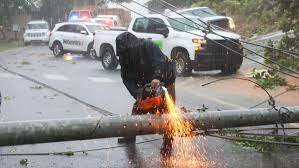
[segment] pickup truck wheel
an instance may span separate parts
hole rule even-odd
[[[105,47],[103,52],[102,53],[102,64],[105,70],[112,70],[116,69],[118,65],[118,61],[112,48],[110,47]]]
[[[93,49],[92,48],[89,52],[89,57],[93,59],[97,59],[96,51]]]
[[[84,56],[89,57],[92,59],[96,59],[97,58],[95,50],[94,50],[92,45],[90,45],[92,44],[88,45],[87,51],[84,55]]]
[[[222,71],[223,74],[227,75],[231,75],[236,73],[240,67],[241,66],[234,65],[230,65],[226,67],[222,67],[221,71]]]
[[[57,42],[53,44],[53,53],[55,57],[59,57],[62,56],[63,52],[63,48],[60,42]]]
[[[191,63],[188,53],[186,51],[178,50],[177,50],[172,57],[175,60],[176,64],[176,72],[178,76],[182,76],[186,77],[191,75],[192,71]]]

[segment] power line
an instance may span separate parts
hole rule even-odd
[[[250,109],[256,108],[257,107],[265,103],[269,102],[270,99],[266,99],[268,100],[265,100],[249,108]],[[293,90],[287,90],[285,91],[284,91],[272,97],[274,98],[274,99],[283,95]],[[296,87],[295,90],[298,89],[299,89],[299,87]]]
[[[263,90],[265,91],[268,96],[270,101],[273,101],[273,97],[272,96],[263,86],[252,80],[246,78],[234,77],[230,77],[226,78],[223,78],[216,80],[203,84],[202,85],[203,87],[220,81],[235,79],[236,80],[242,80],[250,82],[258,86]]]
[[[0,152],[0,156],[39,156],[56,155],[72,155],[76,153],[81,153],[92,152],[96,151],[109,150],[113,149],[120,148],[128,147],[128,145],[117,145],[115,146],[107,147],[91,149],[83,150],[70,151],[62,152],[54,152],[36,153],[7,153],[1,154]],[[163,139],[161,138],[155,138],[157,139],[152,139],[135,143],[136,144],[142,144],[157,141]]]
[[[274,61],[261,55],[256,52],[245,47],[243,47],[244,49],[249,51],[260,57],[265,59],[266,60],[270,61],[270,62],[283,68],[298,75],[299,75],[299,73],[291,69],[289,69],[289,68]],[[240,44],[235,42],[230,39],[211,30],[209,30],[210,32],[223,38],[235,44],[240,45],[242,44]],[[199,24],[195,22],[191,19],[173,10],[169,9],[170,10],[175,13],[188,20],[197,25],[199,25]],[[167,8],[167,6],[161,2],[166,2],[163,0],[157,0],[161,5]],[[203,21],[199,18],[198,19],[199,21],[208,26],[210,26],[207,23]],[[144,7],[145,7],[144,5],[137,3],[140,5]],[[192,25],[184,24],[190,26]],[[133,2],[138,3],[136,2],[133,0]],[[149,10],[151,10],[150,8]],[[193,28],[195,28],[194,26]]]
[[[299,77],[293,75],[286,72],[279,70],[281,69],[274,68],[270,66],[259,62],[240,53],[218,42],[205,36],[200,35],[195,33],[190,32],[179,29],[176,29],[183,32],[198,36],[206,38],[215,43],[241,56],[259,64],[271,69],[275,70],[284,74],[290,76],[294,78],[299,79]],[[129,10],[130,11],[139,15],[150,20],[166,26],[168,27],[172,27],[171,26],[157,22],[157,21],[147,17],[146,16],[139,13],[125,6],[120,3],[114,1],[114,3],[115,3]],[[161,13],[156,11],[157,10],[150,9],[147,7],[133,0],[131,1],[151,11],[153,11],[167,18],[173,19],[174,20],[178,22],[181,22],[173,18],[171,18]],[[193,26],[183,23],[185,25],[191,27]],[[199,30],[204,31],[200,29],[199,29]],[[198,29],[197,27],[195,28]]]
[[[241,40],[241,42],[252,45],[260,47],[269,49],[274,50],[275,50],[285,53],[283,54],[287,54],[295,58],[299,58],[299,53],[294,52],[290,51],[277,48],[267,46],[263,45],[250,42]]]

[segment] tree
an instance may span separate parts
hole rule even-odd
[[[285,35],[281,42],[282,42],[282,46],[283,48],[297,52],[299,52],[299,5],[299,1],[297,0],[276,0],[277,2],[278,7],[277,14],[279,18],[279,24],[280,28],[285,34]]]
[[[276,47],[280,49],[292,51],[298,53],[299,53],[299,1],[297,0],[275,0],[276,5],[278,9],[276,13],[277,14],[277,18],[279,21],[279,29],[283,31],[285,34],[281,40],[279,41],[277,45],[273,44],[275,43],[271,41],[267,44],[271,47]],[[286,66],[296,70],[299,70],[299,59],[293,57],[288,54],[281,52],[274,51],[270,49],[265,49],[265,56],[272,60],[274,60]]]
[[[7,18],[10,23],[11,16],[12,16],[19,13],[24,12],[30,12],[31,8],[35,6],[39,0],[0,0],[0,8],[2,8],[3,9],[2,16],[7,17]]]

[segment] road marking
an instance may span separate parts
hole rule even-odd
[[[236,104],[232,103],[216,98],[212,96],[205,95],[201,93],[199,93],[185,89],[182,89],[187,92],[188,92],[188,93],[193,95],[199,97],[215,102],[220,104],[228,106],[239,109],[246,109],[246,108]]]
[[[269,39],[276,37],[278,37],[284,35],[284,33],[282,32],[277,32],[277,33],[269,35],[267,35],[263,37],[250,41],[251,42],[257,42]]]
[[[216,102],[220,104],[228,106],[239,109],[246,109],[246,108],[236,104],[225,101],[217,98],[205,95],[192,93],[195,95],[199,97],[201,97],[209,100],[212,101]]]
[[[20,79],[21,77],[8,73],[0,73],[0,78],[14,79]]]
[[[88,81],[89,80],[93,82],[100,83],[114,83],[117,82],[113,80],[108,78],[98,77],[88,77]]]
[[[58,80],[65,81],[69,80],[69,79],[62,75],[56,74],[44,74],[44,76],[43,74],[44,78],[52,80]]]

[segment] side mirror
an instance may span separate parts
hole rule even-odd
[[[169,33],[169,29],[166,27],[162,28],[157,28],[156,31],[157,34],[161,34],[162,35],[166,38],[167,38]]]
[[[82,31],[81,29],[80,34],[87,35],[88,34],[87,31],[83,30]]]

